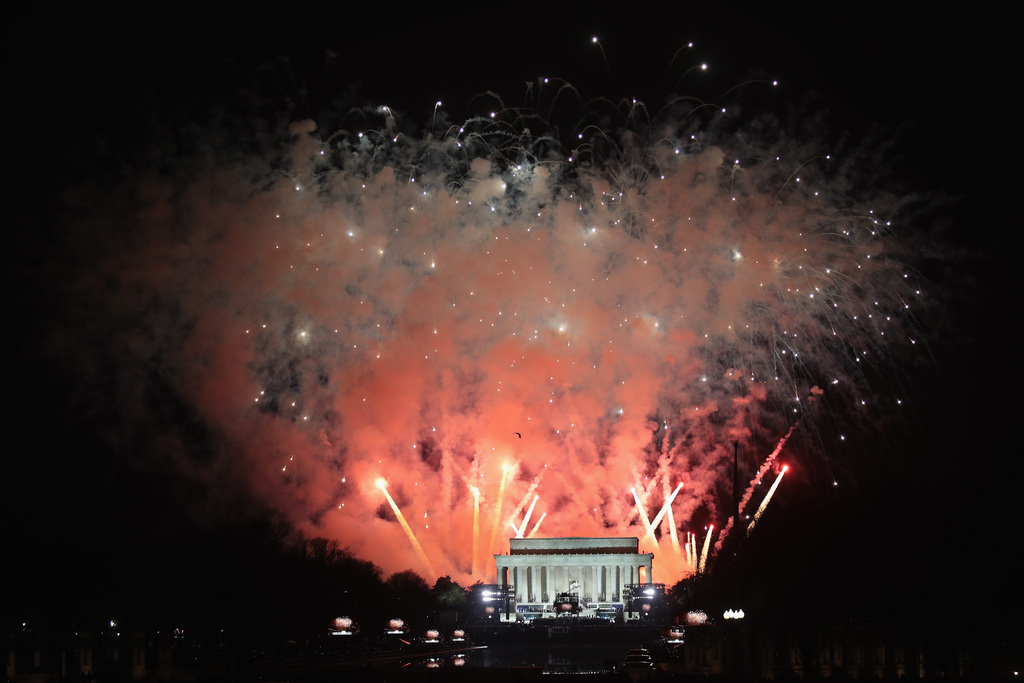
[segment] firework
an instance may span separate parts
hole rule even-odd
[[[785,435],[781,438],[773,451],[766,459],[749,484],[737,506],[737,513],[741,514],[753,494],[755,488],[774,463],[777,457],[797,426],[795,423]],[[716,552],[720,550],[734,523],[738,524],[739,520],[735,520],[730,517],[722,531],[715,545]]]
[[[670,537],[673,550],[675,556],[680,556],[681,552],[676,525],[672,511],[671,500],[667,505],[667,521],[670,533]]]
[[[427,571],[429,577],[436,582],[437,575],[421,545],[398,506],[388,491],[386,482],[382,479],[377,479],[377,487],[383,492],[391,508],[420,560]]]
[[[494,517],[492,526],[492,530],[488,547],[494,549],[499,529],[502,526],[500,521],[508,474],[509,469],[507,465],[503,465],[501,481],[499,487],[497,501],[494,508]]]
[[[653,527],[649,519],[645,509],[639,497],[635,488],[633,488],[632,492],[637,512],[643,524],[643,527],[645,531],[644,540],[648,539],[655,540],[654,531]]]
[[[514,523],[511,525],[517,538],[523,538],[523,533],[526,529],[536,503],[540,496],[534,496],[533,500],[527,510],[526,514],[520,527],[516,527]]]
[[[749,536],[772,498],[789,466],[783,466],[778,476],[758,508],[753,518],[747,528],[746,533]]]
[[[473,516],[472,539],[472,557],[471,561],[472,565],[471,572],[471,576],[477,576],[477,560],[479,553],[479,490],[476,486],[472,488],[473,500]]]
[[[677,495],[682,489],[684,485],[681,482],[672,493],[671,495],[667,497],[662,507],[657,514],[654,519],[650,524],[650,530],[653,535],[653,529],[658,527],[667,512],[671,519],[671,505]]]
[[[548,513],[544,512],[541,516],[530,532],[527,537],[531,538],[535,536],[542,522]]]
[[[703,572],[707,570],[707,564],[714,526],[710,525],[707,530],[708,531],[701,553],[698,565],[698,572]]]
[[[170,453],[165,460],[203,481],[234,482],[239,492],[283,513],[305,531],[331,537],[390,572],[417,565],[466,580],[487,572],[478,561],[505,548],[505,529],[522,536],[535,510],[549,535],[651,537],[666,517],[673,548],[660,563],[668,580],[706,566],[711,529],[699,557],[693,536],[680,549],[675,526],[719,521],[719,501],[728,498],[732,443],[753,454],[784,443],[795,423],[814,424],[818,413],[869,409],[876,389],[865,371],[916,343],[912,308],[920,295],[914,276],[896,258],[884,203],[874,207],[846,196],[848,162],[832,161],[816,141],[792,141],[766,125],[744,127],[717,108],[668,106],[658,119],[635,101],[617,110],[621,126],[601,129],[582,123],[569,144],[527,130],[523,110],[499,106],[455,126],[440,103],[430,112],[432,134],[401,130],[386,106],[361,112],[364,127],[322,131],[311,120],[294,123],[270,151],[219,164],[193,164],[179,177],[146,176],[137,182],[136,233],[99,266],[115,301],[101,311],[83,306],[83,335],[97,319],[96,339],[114,340],[122,361],[158,366],[161,385],[211,437],[209,464]],[[383,474],[412,519],[431,519],[414,533],[386,487],[380,487],[400,524],[384,514],[373,481]],[[642,502],[684,480],[686,493],[672,492],[651,524]],[[481,503],[490,518],[490,533],[481,537]],[[511,515],[503,509],[506,494],[522,502]],[[124,412],[147,409],[126,398]]]

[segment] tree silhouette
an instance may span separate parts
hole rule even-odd
[[[449,610],[455,610],[462,609],[468,601],[468,594],[465,588],[456,582],[452,580],[450,576],[443,576],[438,578],[432,590],[435,605],[440,609]]]

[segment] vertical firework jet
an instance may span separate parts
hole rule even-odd
[[[783,466],[778,476],[759,506],[753,518],[747,528],[746,533],[749,536],[772,498],[781,481],[783,476],[788,469],[788,466]]]
[[[640,499],[634,486],[632,492],[637,512],[642,522],[645,533],[643,537],[644,540],[648,539],[655,540],[654,530],[641,500]]]
[[[472,544],[471,575],[473,577],[478,576],[477,562],[479,554],[479,490],[476,486],[472,488],[473,500],[473,511]]]
[[[499,485],[497,501],[494,510],[494,516],[492,526],[492,530],[488,547],[494,548],[499,530],[502,526],[501,521],[501,515],[506,487],[506,483],[509,469],[507,465],[503,465],[501,481]]]
[[[674,517],[672,511],[671,504],[667,504],[667,520],[669,528],[672,547],[675,556],[680,556],[681,551]]]
[[[672,493],[671,495],[666,498],[664,504],[650,524],[649,534],[653,535],[653,530],[657,528],[667,513],[671,518],[671,505],[677,495],[682,489],[684,485],[681,482]]]
[[[527,537],[531,538],[535,536],[542,522],[548,513],[544,512],[541,516],[530,532]]]
[[[641,500],[686,480],[686,492],[667,500],[654,525],[667,515],[675,549],[675,524],[717,522],[734,441],[750,454],[784,442],[798,420],[853,405],[867,410],[876,391],[865,373],[916,343],[911,306],[920,296],[912,273],[901,266],[883,210],[845,197],[846,177],[817,149],[819,141],[793,142],[762,122],[744,129],[726,114],[669,106],[660,120],[648,121],[635,102],[623,109],[621,131],[582,126],[574,148],[561,151],[550,136],[529,134],[521,111],[505,108],[448,129],[445,110],[434,107],[435,132],[422,137],[400,130],[388,108],[363,113],[373,124],[358,130],[319,130],[311,120],[295,123],[266,154],[224,155],[231,163],[191,162],[179,176],[143,176],[133,186],[132,234],[80,282],[82,334],[112,344],[121,363],[160,368],[160,384],[209,436],[210,463],[169,452],[165,461],[202,481],[229,481],[307,530],[334,538],[391,572],[423,564],[464,581],[486,570],[477,562],[504,547],[504,497],[533,502],[517,533],[523,534],[535,506],[550,535],[655,535]],[[432,524],[414,536],[387,490],[382,489],[401,525],[378,511],[379,497],[363,485],[384,475],[413,518],[428,514]],[[694,537],[659,565],[668,581],[706,563],[711,531],[698,561]],[[491,529],[484,543],[480,533],[480,497],[491,504]],[[145,408],[125,399],[125,414]]]
[[[539,500],[539,496],[534,496],[534,497],[528,509],[521,525],[518,529],[513,523],[513,528],[516,533],[516,538],[522,538],[523,533],[526,529],[533,511],[535,504]]]
[[[707,570],[707,564],[712,535],[714,528],[712,524],[708,528],[708,532],[704,542],[699,561],[698,568],[699,573]]]
[[[377,486],[384,494],[388,503],[408,538],[412,546],[427,572],[431,580],[435,582],[438,577],[420,543],[398,506],[388,491],[386,482],[382,479],[377,479]]]
[[[769,470],[798,425],[798,423],[790,427],[789,431],[781,438],[773,451],[766,459],[746,489],[742,497],[737,503],[735,515],[729,519],[720,534],[715,546],[716,552],[720,550],[734,524],[739,524],[736,515],[740,515],[752,496],[755,488]]]

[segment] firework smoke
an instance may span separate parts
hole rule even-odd
[[[417,137],[384,108],[366,114],[367,128],[323,131],[311,120],[292,125],[269,152],[214,154],[179,173],[153,171],[126,187],[127,205],[87,211],[98,221],[122,221],[125,234],[76,283],[82,349],[68,354],[100,374],[96,348],[114,357],[116,392],[124,420],[159,443],[159,468],[177,471],[225,497],[242,494],[278,511],[306,531],[333,538],[391,573],[430,561],[439,572],[464,581],[486,579],[492,570],[478,559],[505,549],[505,535],[524,505],[511,514],[503,499],[532,501],[518,533],[523,533],[535,507],[547,535],[649,535],[643,504],[685,482],[668,515],[673,542],[659,557],[659,580],[671,581],[705,563],[710,531],[700,561],[692,534],[680,551],[674,528],[719,522],[718,501],[731,495],[729,475],[733,441],[753,457],[779,442],[799,419],[873,396],[864,368],[911,344],[916,284],[894,257],[882,205],[864,205],[844,196],[848,178],[814,144],[795,144],[771,126],[739,127],[729,114],[674,110],[645,126],[589,132],[571,151],[527,134],[513,112],[501,111]],[[382,489],[392,508],[432,523],[403,531],[381,500]],[[624,121],[637,121],[639,105],[628,105]],[[490,519],[490,533],[482,538],[480,519]],[[431,122],[448,120],[435,106]]]

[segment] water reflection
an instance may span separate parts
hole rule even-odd
[[[476,668],[517,668],[542,669],[547,672],[600,673],[614,671],[622,659],[625,648],[609,649],[606,644],[548,644],[542,645],[500,644],[480,647],[463,651],[412,656],[390,663],[393,667],[403,668],[412,667],[434,669],[455,667]]]

